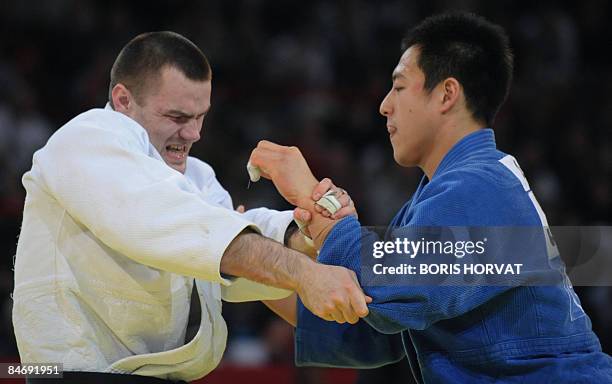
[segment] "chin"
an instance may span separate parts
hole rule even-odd
[[[412,159],[406,156],[401,156],[401,154],[398,154],[394,152],[394,159],[397,164],[403,167],[412,167],[417,166],[417,163]]]

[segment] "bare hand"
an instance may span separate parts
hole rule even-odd
[[[259,168],[262,177],[272,180],[279,193],[290,203],[296,206],[307,209],[313,209],[314,202],[311,198],[311,193],[317,184],[317,180],[313,175],[304,158],[297,147],[290,147],[282,146],[265,140],[259,142],[257,146],[252,152],[249,161],[252,165]]]
[[[334,185],[331,179],[325,177],[314,189],[312,193],[312,197],[314,201],[319,200],[327,191],[332,190],[342,207],[333,215],[328,211],[317,205],[315,205],[315,210],[325,217],[330,217],[334,219],[339,219],[351,215],[357,216],[357,212],[354,204],[349,194],[343,189]]]
[[[304,271],[297,287],[297,292],[305,306],[314,314],[324,320],[355,324],[359,319],[368,315],[367,303],[371,303],[372,299],[364,294],[360,287],[354,272],[343,267],[312,263],[308,271]]]
[[[332,215],[325,209],[317,205],[314,208],[317,212],[325,217],[330,217],[335,220],[343,218],[350,215],[357,217],[358,215],[353,201],[345,190],[334,185],[331,179],[325,177],[315,188],[312,193],[312,198],[316,201],[328,191],[330,190],[334,191],[337,199],[342,204],[342,208]],[[307,210],[298,207],[294,209],[294,218],[308,224],[312,219],[311,213]],[[308,231],[306,226],[303,230]]]

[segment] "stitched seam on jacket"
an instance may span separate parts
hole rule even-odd
[[[538,354],[555,354],[564,352],[575,353],[586,350],[598,350],[598,343],[592,333],[583,333],[561,337],[539,338],[522,339],[503,342],[479,348],[459,351],[430,351],[422,354],[425,356],[435,354],[444,355],[450,360],[469,363],[473,362],[477,363],[493,361],[497,361],[525,356],[530,356]]]
[[[542,317],[539,310],[539,306],[538,302],[537,295],[533,286],[529,286],[528,288],[529,292],[532,297],[534,301],[534,308],[536,316],[536,325],[535,323],[537,334],[538,336],[542,336],[541,327],[541,321]]]

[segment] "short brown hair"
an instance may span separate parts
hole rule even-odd
[[[169,31],[159,31],[140,34],[134,38],[121,50],[112,67],[110,75],[109,100],[114,109],[112,101],[112,89],[119,83],[124,84],[132,93],[137,100],[141,100],[143,92],[150,82],[152,77],[159,75],[162,68],[169,66],[176,68],[191,80],[205,81],[211,79],[212,73],[209,62],[201,50],[191,41],[179,34]]]

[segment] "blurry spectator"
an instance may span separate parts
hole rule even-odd
[[[612,7],[606,0],[580,2],[444,1],[419,2],[350,0],[343,2],[312,1],[307,3],[250,0],[193,2],[164,0],[150,4],[144,2],[55,0],[35,3],[10,1],[0,3],[0,24],[6,38],[0,41],[0,220],[3,224],[2,264],[0,292],[6,304],[12,285],[12,263],[24,194],[19,178],[29,168],[33,152],[45,143],[52,130],[83,110],[103,106],[111,60],[117,53],[107,47],[122,47],[130,37],[145,30],[175,30],[191,38],[209,54],[215,75],[224,78],[213,87],[211,118],[204,128],[205,139],[192,151],[215,167],[220,180],[238,202],[253,207],[276,200],[277,208],[287,207],[270,185],[260,183],[248,189],[244,164],[257,141],[263,138],[299,146],[315,169],[334,170],[329,176],[354,194],[363,223],[381,224],[406,198],[397,194],[416,184],[419,175],[388,166],[390,147],[382,118],[377,115],[378,106],[390,83],[389,72],[400,56],[398,37],[417,19],[450,8],[473,9],[510,30],[516,63],[515,84],[496,124],[498,142],[503,151],[520,154],[527,175],[553,225],[610,225],[612,214],[612,81],[605,48],[612,39],[612,28],[607,18]],[[266,362],[282,361],[283,338],[291,345],[292,336],[277,327],[268,311],[261,304],[248,308],[250,318],[271,321],[268,327],[240,321],[245,312],[225,311],[228,326],[240,325]],[[612,352],[611,316],[612,290],[608,287],[580,290],[605,351]],[[17,356],[5,319],[0,322],[0,353]],[[384,195],[384,204],[373,198],[374,193]],[[318,370],[307,371],[316,380]],[[364,172],[352,172],[355,164]]]

